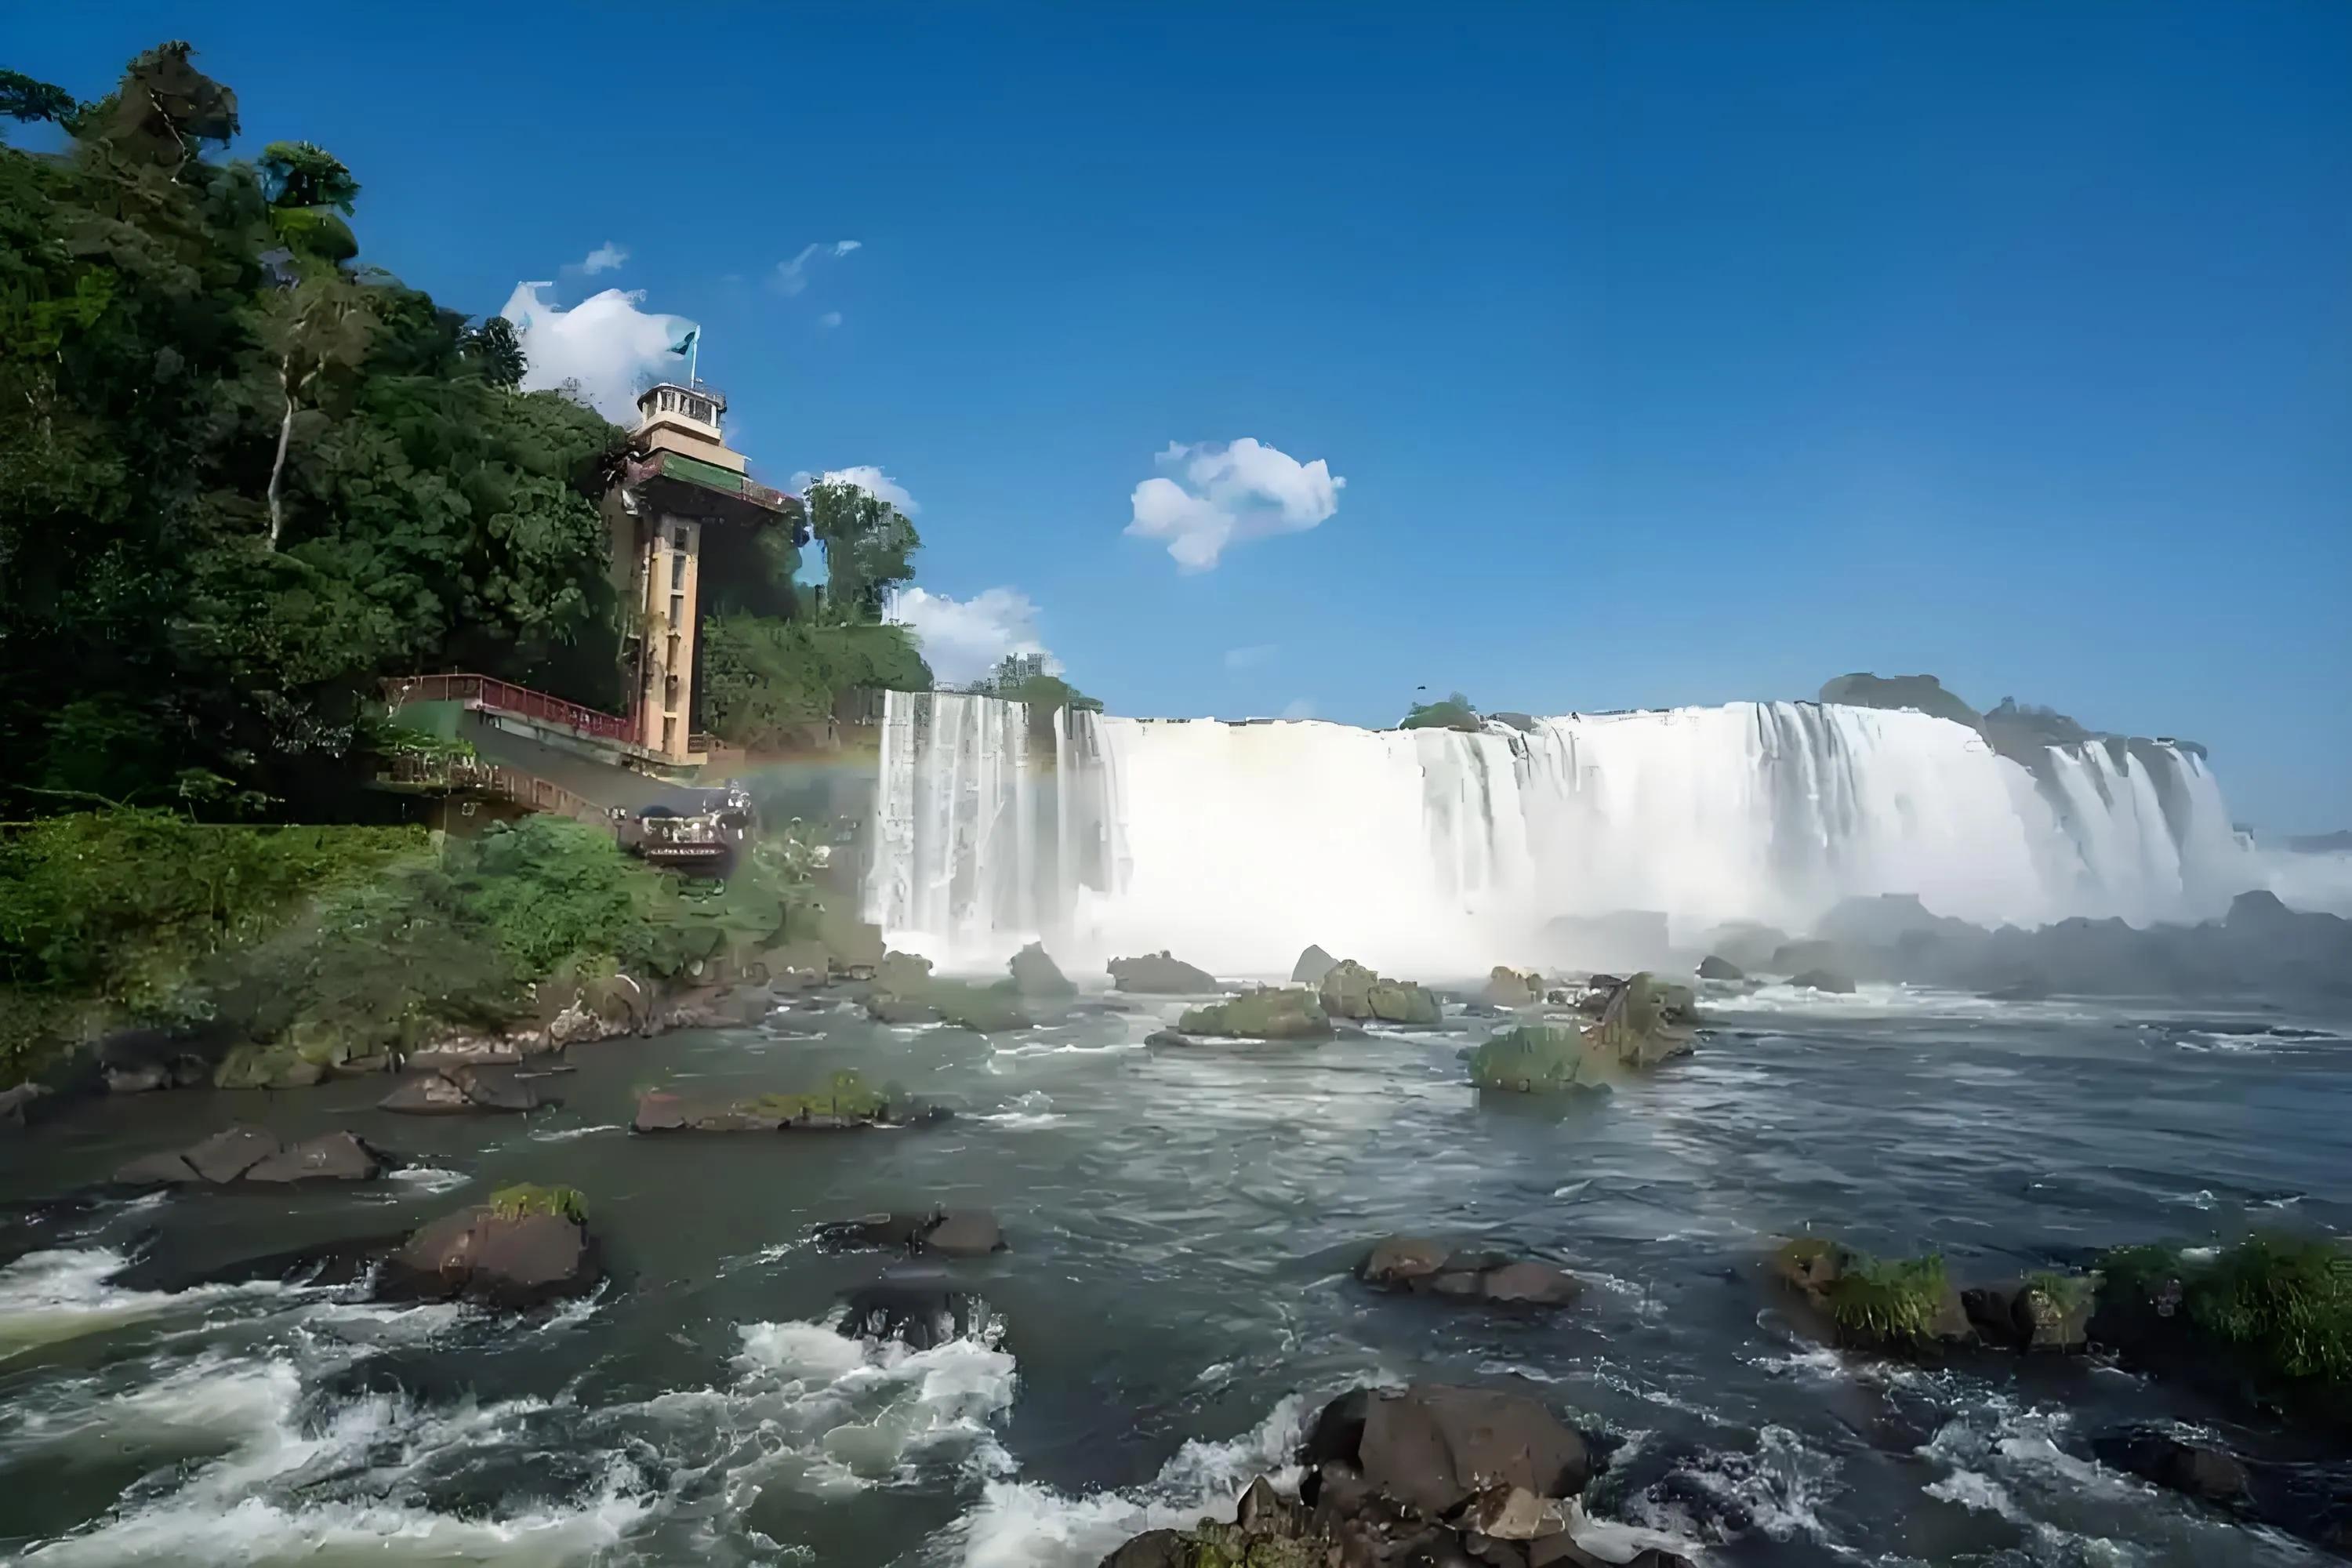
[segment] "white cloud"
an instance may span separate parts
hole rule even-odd
[[[1335,513],[1345,479],[1332,475],[1323,458],[1302,464],[1278,449],[1247,437],[1229,443],[1172,444],[1156,458],[1160,467],[1178,470],[1181,479],[1157,476],[1138,485],[1131,497],[1132,518],[1126,533],[1166,541],[1169,553],[1188,573],[1213,568],[1226,545],[1263,536],[1311,529]]]
[[[580,265],[582,272],[591,275],[619,268],[629,258],[628,250],[608,240],[589,254]]]
[[[813,242],[803,247],[793,258],[777,264],[773,277],[773,285],[786,296],[797,296],[808,287],[807,265],[821,253],[835,258],[844,257],[861,247],[863,242],[849,239],[823,244]]]
[[[1228,670],[1239,671],[1265,663],[1279,650],[1276,645],[1252,645],[1228,649],[1223,656],[1223,664]]]
[[[856,486],[896,508],[909,518],[919,514],[920,508],[905,488],[875,465],[859,465],[817,473],[803,470],[793,474],[792,481],[793,489],[803,493],[816,483],[845,483]]]
[[[824,313],[817,319],[819,327],[825,329],[836,328],[841,325],[844,319],[842,312],[838,310],[831,310]]]
[[[911,627],[938,681],[943,685],[966,685],[991,673],[1008,653],[1042,657],[1048,673],[1059,674],[1062,668],[1039,640],[1036,622],[1039,613],[1034,602],[1015,589],[1000,585],[962,600],[912,586],[892,595],[886,618]]]
[[[1311,699],[1300,698],[1294,700],[1285,707],[1280,716],[1283,720],[1298,721],[1314,718],[1317,706]]]
[[[566,310],[542,295],[549,283],[520,283],[500,313],[516,326],[528,363],[521,386],[526,390],[551,389],[576,381],[587,401],[608,418],[625,425],[635,422],[635,396],[644,385],[660,377],[683,374],[684,361],[669,351],[693,324],[683,318],[641,310],[642,292],[606,289]]]

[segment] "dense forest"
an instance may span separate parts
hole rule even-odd
[[[614,848],[610,833],[570,822],[533,822],[466,846],[436,846],[368,786],[386,752],[416,746],[377,698],[388,677],[478,670],[600,710],[622,711],[631,622],[614,584],[604,500],[643,453],[569,389],[524,392],[525,349],[509,322],[469,318],[364,262],[352,226],[363,182],[325,148],[284,141],[237,159],[238,100],[175,41],[132,59],[113,92],[95,100],[0,69],[0,121],[23,145],[0,146],[0,1087],[58,1063],[61,1047],[125,1025],[226,1031],[258,1066],[221,1070],[257,1082],[354,1057],[373,1056],[454,1021],[510,1015],[545,975],[630,969],[656,979],[735,944],[784,941],[788,911],[814,907],[793,845],[749,858],[721,900],[689,900]],[[890,590],[910,579],[920,540],[905,516],[859,488],[816,485],[801,518],[746,537],[708,576],[698,723],[757,752],[827,719],[851,688],[929,689],[933,678],[908,629],[883,621]],[[1010,659],[994,682],[1003,694],[1057,704],[1087,700],[1044,669]],[[823,587],[798,580],[808,544],[824,551]]]

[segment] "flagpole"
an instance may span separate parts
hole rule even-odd
[[[689,389],[693,389],[698,384],[698,376],[699,337],[699,330],[698,324],[689,345]]]

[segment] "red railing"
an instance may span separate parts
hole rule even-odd
[[[628,744],[637,743],[635,727],[628,720],[478,674],[443,674],[387,680],[383,687],[386,698],[394,707],[418,701],[455,700],[570,730],[585,736]]]
[[[403,755],[394,757],[383,776],[391,784],[451,792],[488,795],[513,802],[534,811],[568,816],[583,822],[601,823],[610,820],[608,810],[550,781],[516,769],[470,759]]]

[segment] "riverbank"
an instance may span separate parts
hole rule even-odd
[[[2352,1228],[2336,1138],[2352,1100],[2345,1018],[1969,998],[1866,984],[1849,996],[1774,986],[1717,1005],[1696,1051],[1599,1096],[1550,1103],[1477,1095],[1458,1054],[1495,1023],[1449,1009],[1443,1032],[1390,1029],[1320,1045],[1145,1047],[1187,1004],[1085,994],[1070,1016],[1004,1035],[876,1025],[849,996],[807,998],[751,1026],[574,1050],[557,1106],[529,1117],[408,1119],[375,1110],[381,1079],[257,1095],[207,1089],[92,1102],[15,1145],[0,1174],[7,1199],[49,1194],[243,1118],[289,1140],[346,1126],[411,1160],[396,1181],[261,1204],[229,1194],[145,1201],[62,1217],[0,1275],[0,1471],[10,1497],[0,1551],[53,1541],[33,1562],[120,1563],[166,1541],[183,1562],[284,1561],[317,1549],[529,1561],[1091,1568],[1129,1535],[1221,1509],[1259,1471],[1281,1472],[1307,1417],[1348,1386],[1422,1379],[1517,1388],[1619,1445],[1588,1503],[1613,1556],[1654,1539],[1708,1563],[1767,1566],[1834,1554],[1866,1563],[2316,1563],[2317,1549],[2244,1527],[2102,1463],[2092,1441],[2121,1426],[2182,1420],[2258,1442],[2261,1427],[2181,1388],[2067,1358],[1988,1357],[1928,1368],[1833,1348],[1807,1336],[1757,1276],[1774,1235],[1817,1228],[1890,1258],[1938,1249],[1965,1279],[2074,1265],[2134,1240],[2223,1244],[2255,1225]],[[400,1231],[521,1181],[581,1190],[614,1278],[589,1301],[528,1320],[269,1287],[152,1298],[102,1286],[107,1271],[164,1237],[219,1258],[360,1231]],[[839,1336],[839,1301],[889,1265],[814,1246],[822,1222],[937,1205],[993,1209],[1009,1250],[951,1267],[989,1310],[973,1334],[923,1352]],[[845,1068],[899,1080],[956,1118],[924,1133],[632,1139],[625,1131],[644,1084],[688,1081],[715,1098],[794,1090]],[[1387,1233],[1431,1234],[1553,1262],[1586,1285],[1572,1306],[1534,1318],[1370,1292],[1352,1276],[1367,1245]]]

